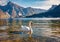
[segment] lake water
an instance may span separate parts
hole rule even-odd
[[[32,38],[33,37],[40,36],[45,37],[54,38],[55,37],[59,37],[60,33],[59,35],[58,29],[59,29],[60,19],[58,18],[16,18],[12,19],[5,19],[6,20],[7,20],[6,24],[3,26],[4,25],[0,26],[0,30],[7,30],[7,29],[12,31],[14,29],[14,30],[18,31],[21,25],[29,26],[29,22],[32,21],[32,26],[31,26],[33,30]],[[14,34],[12,34],[16,36],[14,37],[28,37],[30,35],[26,34],[16,34],[18,35]],[[8,35],[6,36],[9,36],[8,33],[4,32],[6,33],[0,33],[0,37]],[[58,32],[57,36],[56,34],[57,33],[53,31],[55,31],[57,31]],[[52,30],[53,32],[52,34]],[[55,25],[56,24],[58,25]],[[56,26],[56,27],[55,28],[55,26]],[[9,28],[11,29],[8,29]],[[53,29],[53,28],[54,28],[55,29]],[[56,30],[56,28],[57,28],[57,29]],[[4,35],[4,34],[5,34],[6,35]],[[3,19],[3,20],[4,20],[4,19]],[[13,28],[13,29],[12,29],[12,28]]]

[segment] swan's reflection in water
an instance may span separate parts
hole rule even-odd
[[[36,21],[36,20],[33,21],[33,20],[29,20],[27,21],[27,20],[22,21],[23,23],[21,23],[21,20],[19,20],[19,21],[18,20],[16,21],[16,20],[14,20],[12,21],[12,26],[7,26],[8,27],[2,26],[2,27],[0,27],[0,31],[1,33],[0,33],[0,40],[1,42],[60,42],[60,37],[59,36],[60,36],[60,34],[57,32],[57,33],[52,33],[52,31],[54,32],[56,32],[56,31],[52,30],[53,26],[51,26],[52,22],[50,20],[38,20]],[[32,24],[32,30],[33,30],[33,32],[32,34],[31,37],[29,37],[29,34],[26,34],[26,33],[21,33],[19,32],[20,34],[17,33],[16,35],[15,33],[10,33],[7,31],[15,29],[15,30],[19,30],[20,26],[22,24],[22,25],[25,25],[28,26],[28,22],[31,21],[34,23]],[[10,29],[7,29],[4,31],[3,28],[5,29],[5,28],[10,28]],[[56,29],[57,26],[55,27],[55,24],[53,24]],[[11,24],[8,22],[8,24]],[[57,31],[60,29],[57,29]],[[11,29],[12,27],[13,29]],[[18,29],[15,28],[18,28]],[[18,24],[20,24],[18,25]],[[36,24],[38,24],[36,25]],[[54,21],[55,21],[55,20]],[[58,21],[58,20],[57,20]],[[18,22],[17,22],[18,21]],[[59,23],[58,23],[59,24]],[[17,24],[17,25],[16,25]],[[58,27],[59,28],[59,27]],[[1,29],[2,28],[2,29]],[[3,32],[2,32],[3,31]]]

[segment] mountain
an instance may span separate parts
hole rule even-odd
[[[39,9],[29,7],[25,8],[24,7],[23,11],[25,14],[25,16],[29,16],[35,14],[45,12],[47,10]]]
[[[0,14],[2,16],[4,15],[5,17],[9,18],[10,17],[10,18],[19,18],[19,17],[25,17],[25,16],[29,16],[34,14],[42,13],[42,12],[45,12],[46,10],[43,10],[43,9],[35,9],[35,8],[27,7],[27,8],[22,7],[12,2],[8,2],[7,5],[3,6],[0,5],[0,9],[2,11],[2,13],[5,13],[2,15],[1,13]],[[7,12],[8,14],[6,14]],[[5,16],[5,14],[7,15]],[[0,18],[2,18],[1,16]],[[7,17],[8,16],[8,17]]]
[[[5,18],[9,18],[11,16],[6,12],[4,12],[0,10],[0,19]]]
[[[60,17],[60,4],[54,7],[51,7],[47,12],[36,14],[29,16],[26,17],[29,18],[35,18],[38,17],[36,18],[45,17],[49,17],[47,18],[51,17],[56,18],[56,17]]]
[[[8,2],[7,5],[3,6],[0,6],[0,10],[4,12],[2,13],[6,13],[6,12],[11,16],[9,17],[14,18],[18,16],[18,12],[21,10],[18,10],[24,8],[22,7],[21,7],[11,2]]]
[[[49,10],[49,11],[54,9],[54,8],[58,6],[59,5],[52,5],[50,9]]]

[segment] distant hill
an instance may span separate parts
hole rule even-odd
[[[0,19],[5,18],[10,18],[10,15],[6,12],[4,12],[0,10]]]
[[[4,6],[0,6],[0,10],[2,13],[4,13],[4,14],[2,14],[0,13],[1,17],[0,18],[4,17],[5,16],[6,18],[20,18],[21,17],[29,16],[34,14],[38,14],[39,13],[45,12],[46,10],[43,9],[36,9],[36,8],[27,7],[27,8],[22,7],[12,2],[8,2],[7,5]],[[7,15],[5,16],[5,14]],[[6,13],[7,13],[7,14]],[[4,15],[4,16],[3,15]],[[8,17],[7,17],[8,16]]]
[[[60,3],[59,5],[52,7],[46,12],[42,13],[36,14],[30,16],[26,16],[26,18],[35,18],[38,17],[36,18],[45,17],[49,17],[47,18],[52,17],[60,17]]]
[[[58,6],[59,5],[52,5],[50,9],[49,10],[49,11],[54,9],[54,8]]]

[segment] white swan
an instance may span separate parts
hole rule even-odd
[[[24,33],[30,34],[34,33],[33,32],[32,28],[31,28],[27,26],[23,26],[22,24],[21,29]]]

